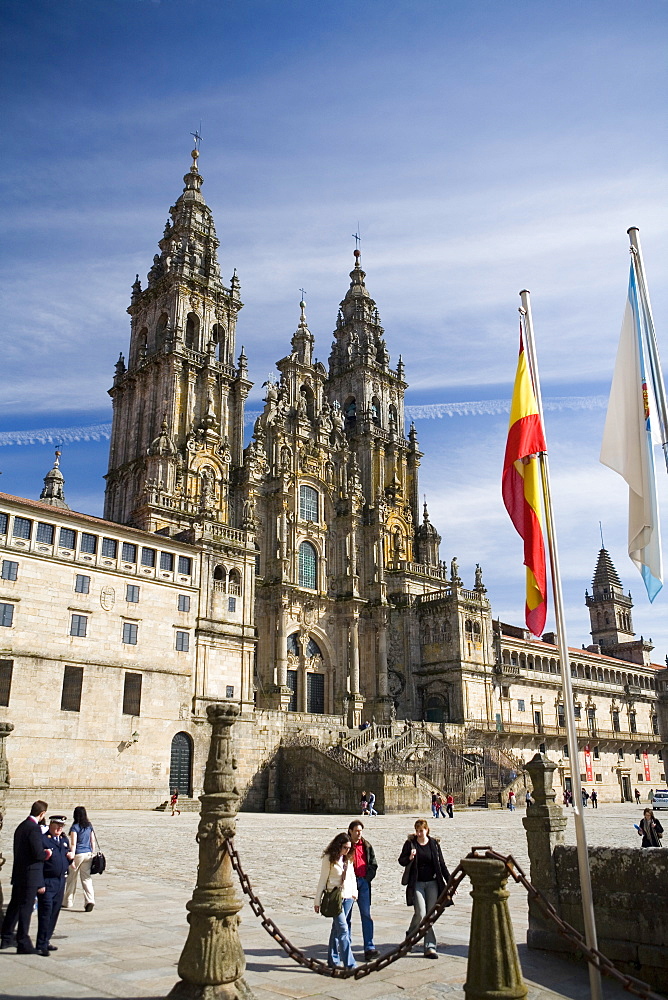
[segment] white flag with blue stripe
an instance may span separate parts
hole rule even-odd
[[[634,266],[632,261],[629,283],[628,298],[621,333],[609,401],[600,456],[601,463],[619,473],[629,485],[628,553],[643,577],[650,601],[654,600],[663,585],[663,572],[657,491],[653,447],[655,437],[659,442],[655,401],[651,376],[648,380],[646,347],[649,339],[646,324],[646,309],[640,307]]]

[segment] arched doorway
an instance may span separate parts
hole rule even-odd
[[[186,797],[192,797],[192,768],[193,746],[191,737],[186,732],[179,732],[172,738],[171,749],[169,784],[170,790],[177,789],[179,795]]]

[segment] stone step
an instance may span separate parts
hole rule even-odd
[[[182,798],[180,797],[177,804],[177,810],[183,812],[188,812],[199,813],[201,806],[201,804],[198,798]],[[166,800],[155,807],[155,811],[171,811],[170,800]]]

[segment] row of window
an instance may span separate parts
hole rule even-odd
[[[176,559],[174,553],[163,551],[159,552],[151,547],[141,546],[127,542],[121,542],[121,560],[126,563],[137,564],[138,558],[142,566],[155,568],[159,558],[159,569],[173,572],[176,564],[178,574],[192,576],[192,558],[180,554]],[[93,555],[97,554],[99,547],[100,555],[114,560],[118,554],[118,543],[116,539],[98,536],[87,532],[80,532],[67,528],[60,528],[58,536],[58,547],[67,550],[74,550],[78,547],[80,553]],[[12,537],[30,541],[34,537],[36,541],[52,545],[56,536],[56,529],[54,525],[46,522],[34,522],[29,518],[14,516],[12,530]],[[6,513],[0,513],[0,534],[7,534],[9,517]]]
[[[627,684],[647,689],[653,689],[657,686],[655,678],[645,675],[632,675],[625,672],[612,670],[580,663],[571,663],[571,675],[575,678],[617,684]],[[503,664],[517,666],[523,669],[541,671],[556,674],[560,674],[560,665],[558,659],[537,656],[503,650],[502,657]]]
[[[84,667],[67,665],[64,668],[61,695],[61,711],[80,712]],[[141,707],[142,674],[126,672],[124,676],[123,706],[122,711],[125,715],[139,716]],[[0,706],[9,707],[13,673],[13,660],[0,660]]]
[[[88,615],[77,613],[72,613],[70,621],[69,636],[85,638],[88,634]],[[134,645],[138,643],[138,623],[124,622],[122,628],[122,643]],[[0,602],[0,627],[13,627],[15,605],[10,603]],[[175,637],[175,650],[185,652],[189,651],[189,645],[190,633],[182,630],[176,630]],[[180,595],[185,597],[188,602],[190,598],[186,595]]]
[[[597,721],[595,706],[586,709],[587,726],[591,734],[595,733]],[[617,709],[611,711],[612,731],[621,733],[620,713]],[[630,734],[637,734],[637,715],[636,711],[629,711],[628,716]],[[561,728],[566,728],[565,710],[563,705],[558,705],[557,710],[557,725]],[[541,710],[534,710],[534,722],[536,726],[541,727],[543,723],[543,719]],[[658,736],[658,717],[652,714],[651,718],[652,732]],[[574,716],[576,720],[582,720],[582,707],[578,704],[574,704]],[[517,706],[518,712],[526,712],[525,699],[517,699]]]

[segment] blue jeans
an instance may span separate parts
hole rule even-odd
[[[357,903],[359,908],[361,921],[365,952],[374,950],[373,937],[374,927],[370,912],[371,894],[371,883],[364,877],[357,877],[358,898]],[[352,923],[352,906],[348,913],[347,920],[350,940],[352,944],[351,921]]]
[[[407,937],[416,930],[428,911],[432,909],[439,895],[437,881],[433,879],[427,882],[417,881],[415,885],[414,914],[407,932]],[[433,925],[423,939],[425,953],[436,950],[436,939]]]
[[[356,963],[352,951],[348,923],[348,917],[354,901],[350,899],[344,899],[342,912],[332,919],[332,923],[329,941],[327,963],[331,966],[342,965],[347,968],[356,967]]]

